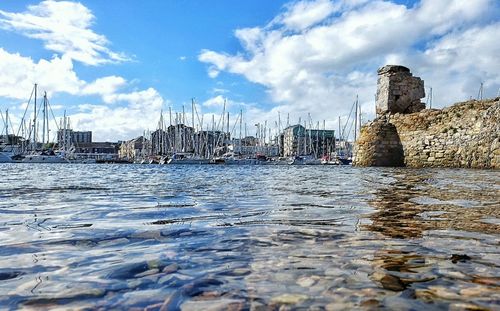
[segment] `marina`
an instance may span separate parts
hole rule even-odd
[[[37,95],[38,85],[35,84],[17,131],[12,133],[8,129],[13,126],[7,111],[2,119],[3,123],[0,148],[1,156],[0,163],[14,162],[22,163],[119,163],[200,165],[205,164],[254,165],[346,165],[352,162],[352,142],[347,141],[352,134],[355,138],[361,124],[361,115],[358,111],[358,101],[352,106],[357,108],[352,121],[350,115],[345,124],[335,136],[335,130],[327,130],[324,121],[322,130],[318,121],[315,126],[309,114],[308,122],[298,119],[298,124],[290,125],[289,116],[283,126],[279,115],[274,128],[268,127],[267,122],[256,124],[256,136],[247,135],[247,123],[243,123],[243,111],[241,111],[230,130],[230,113],[226,111],[225,102],[220,117],[217,123],[213,114],[210,127],[204,124],[198,113],[194,99],[191,106],[191,124],[187,125],[186,114],[183,106],[182,113],[176,113],[169,109],[168,125],[161,110],[157,128],[154,132],[145,131],[142,136],[126,141],[112,143],[92,142],[92,131],[74,131],[71,127],[71,119],[65,115],[58,122],[52,111],[46,92],[43,96],[42,104],[37,106]],[[57,127],[57,140],[50,140],[49,113]],[[39,128],[40,116],[43,121],[42,129]],[[30,114],[30,103],[34,108]],[[95,152],[102,149],[106,151]]]
[[[165,311],[500,311],[500,61],[500,1],[488,0],[355,0],[187,0],[181,1],[13,0],[0,3],[0,311],[96,310]]]

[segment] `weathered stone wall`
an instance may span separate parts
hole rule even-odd
[[[404,165],[410,167],[455,167],[478,168],[500,168],[500,97],[493,100],[463,102],[441,110],[433,109],[428,109],[409,114],[388,114],[380,117],[364,126],[356,144],[354,165],[363,166],[400,166]],[[403,158],[402,162],[398,155],[394,157],[393,152],[400,152],[397,148],[402,148]]]
[[[396,127],[392,124],[388,122],[384,117],[379,120],[372,123],[370,127],[363,127],[359,138],[356,143],[363,148],[357,152],[362,154],[360,157],[356,157],[356,165],[363,166],[404,166],[404,156],[403,147]]]
[[[425,108],[425,104],[421,103],[420,99],[425,97],[424,81],[417,77],[413,77],[410,71],[407,67],[396,65],[386,65],[378,70],[377,92],[376,107],[377,116],[381,116],[387,113],[408,113],[417,112]]]

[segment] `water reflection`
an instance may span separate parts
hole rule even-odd
[[[379,232],[391,238],[409,239],[422,237],[425,232],[431,230],[460,230],[474,232],[496,234],[500,234],[500,226],[481,220],[485,217],[492,219],[500,219],[500,212],[499,189],[495,181],[497,173],[492,173],[493,177],[489,176],[488,172],[477,171],[472,182],[479,187],[475,189],[464,185],[462,178],[466,177],[469,171],[453,170],[444,170],[440,171],[432,170],[402,170],[393,176],[395,181],[376,190],[374,199],[369,202],[376,210],[370,217],[372,224],[367,226],[368,230]],[[440,176],[456,182],[443,185],[435,182],[435,177],[442,174],[450,177]],[[486,176],[487,180],[482,180],[480,176]],[[491,179],[492,184],[488,184],[487,179]]]
[[[384,298],[382,306],[392,305],[402,309],[439,308],[448,308],[462,310],[489,308],[500,303],[500,280],[498,276],[500,264],[497,254],[498,238],[500,231],[500,226],[482,221],[485,216],[495,219],[500,218],[498,187],[498,175],[476,170],[470,177],[469,171],[457,170],[402,170],[393,175],[394,180],[378,189],[370,203],[376,210],[370,217],[372,223],[365,226],[366,229],[382,234],[387,240],[386,246],[375,252],[372,262],[374,272],[370,277],[384,289],[401,293]]]
[[[238,310],[335,309],[440,309],[495,308],[500,300],[500,263],[498,258],[500,173],[493,171],[455,170],[365,169],[334,167],[187,167],[155,166],[2,165],[6,181],[0,184],[0,289],[0,305],[10,309],[28,308],[43,309],[61,308],[174,310],[227,309]]]

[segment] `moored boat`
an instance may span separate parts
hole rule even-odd
[[[175,153],[166,163],[170,165],[175,164],[190,164],[192,165],[209,164],[211,160],[202,158],[189,153]]]
[[[60,154],[56,154],[52,151],[45,152],[44,150],[44,152],[40,152],[32,154],[25,155],[23,159],[19,162],[26,163],[70,163],[70,160],[69,160],[62,155]]]
[[[13,155],[12,153],[3,151],[0,151],[0,163],[11,163],[15,161],[12,159]]]

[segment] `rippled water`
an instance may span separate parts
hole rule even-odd
[[[67,308],[144,309],[150,310],[265,309],[374,309],[435,309],[500,308],[500,172],[473,170],[358,169],[349,167],[237,166],[63,165],[40,165],[0,164],[0,307],[8,309],[28,308],[39,309]]]

